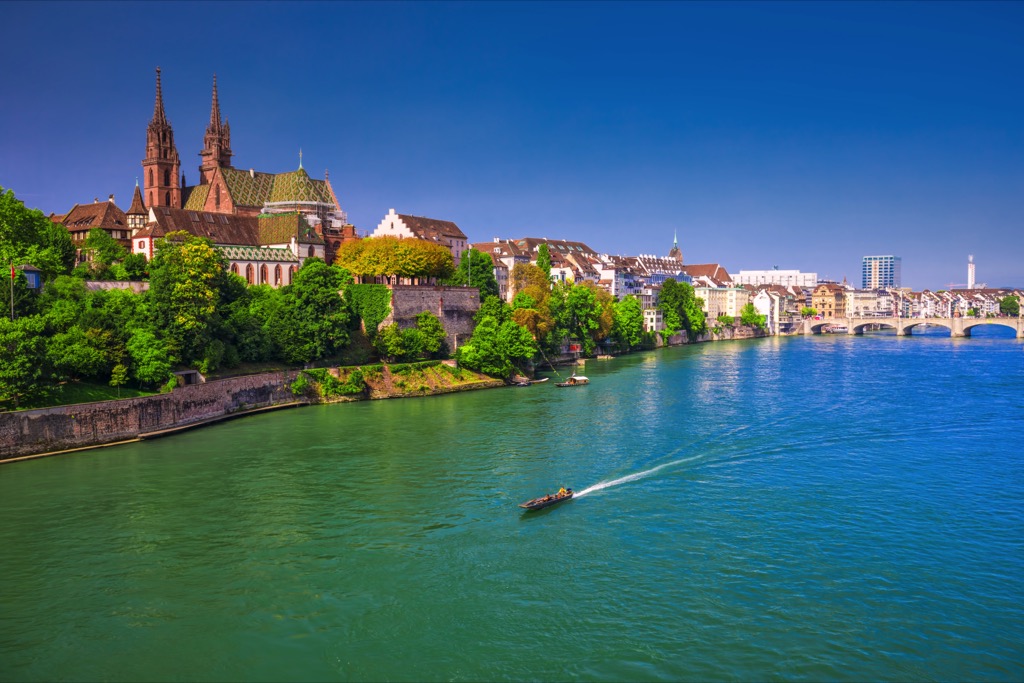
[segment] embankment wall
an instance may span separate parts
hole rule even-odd
[[[416,325],[416,316],[424,311],[428,311],[438,316],[444,326],[447,336],[448,348],[452,350],[457,349],[456,337],[463,342],[468,341],[474,328],[473,317],[480,305],[478,288],[465,287],[388,285],[392,291],[391,314],[381,323],[381,328],[396,322],[402,330]]]
[[[169,394],[14,412],[0,413],[0,459],[92,446],[133,439],[144,434],[190,425],[225,416],[236,412],[294,402],[296,398],[288,388],[299,372],[286,371],[275,373],[238,377],[179,387]]]

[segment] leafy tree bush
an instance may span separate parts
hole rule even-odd
[[[536,261],[536,265],[544,274],[550,282],[551,278],[552,264],[550,254],[549,245],[546,243],[541,243],[538,247],[538,253]]]
[[[674,278],[669,278],[663,283],[658,305],[663,313],[663,319],[667,329],[672,333],[685,328],[689,340],[693,340],[708,330],[703,309],[704,300],[696,296],[692,286],[685,282],[677,282]]]
[[[506,379],[511,376],[515,368],[515,364],[529,359],[536,353],[536,345],[529,332],[511,320],[500,323],[493,317],[485,317],[476,327],[469,342],[458,349],[457,358],[460,366],[492,376]]]
[[[627,296],[621,301],[615,303],[613,308],[614,316],[614,321],[612,329],[612,336],[618,344],[628,350],[639,346],[643,340],[644,327],[643,310],[640,302],[635,296]]]
[[[361,319],[368,338],[372,341],[377,336],[379,324],[391,313],[391,291],[387,286],[379,284],[352,284],[345,289],[345,297],[354,313]]]
[[[740,318],[741,324],[746,325],[753,326],[763,330],[766,326],[767,317],[763,314],[759,314],[752,303],[747,303],[741,310],[741,314]]]
[[[481,302],[490,296],[498,296],[499,288],[494,275],[494,267],[492,258],[487,254],[472,248],[463,253],[459,265],[455,270],[453,275],[445,281],[445,284],[456,286],[470,286],[478,288]]]
[[[454,269],[454,261],[450,251],[444,246],[421,240],[383,236],[344,243],[336,256],[335,264],[356,275],[372,277],[381,276],[394,276],[412,278],[433,278],[444,279],[452,276]]]
[[[1017,317],[1020,313],[1020,300],[1015,296],[1009,295],[1000,300],[1000,313],[1005,315]]]

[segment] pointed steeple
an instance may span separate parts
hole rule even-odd
[[[675,260],[681,265],[683,261],[682,253],[678,246],[677,229],[674,229],[674,233],[673,246],[670,250],[668,254],[668,258]]]
[[[299,170],[303,170],[302,159],[302,150],[300,147],[299,154]]]
[[[133,230],[140,229],[145,226],[146,218],[148,214],[137,179],[131,206],[126,213],[129,228]]]
[[[230,147],[230,127],[222,120],[216,74],[213,74],[213,80],[211,110],[210,119],[204,138],[204,147],[201,152],[200,179],[200,184],[210,184],[218,167],[231,167],[230,161],[233,156]]]
[[[161,71],[160,67],[156,67],[156,92],[153,118],[151,123],[159,125],[167,125],[167,123],[162,96],[161,75]]]
[[[212,103],[210,121],[208,132],[216,131],[218,132],[221,130],[222,124],[217,87],[217,78],[215,73],[213,76]]]
[[[161,69],[156,67],[156,93],[153,117],[147,128],[146,147],[146,156],[142,163],[143,167],[145,196],[149,206],[160,206],[181,207],[181,189],[177,182],[180,160],[174,141],[173,129],[166,117],[162,95]]]

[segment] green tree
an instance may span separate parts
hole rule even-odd
[[[295,276],[294,282],[283,290],[281,306],[276,319],[273,323],[272,333],[285,361],[293,363],[305,363],[332,355],[344,347],[349,339],[350,308],[342,297],[342,289],[351,282],[351,276],[343,269],[336,266],[329,266],[320,259],[311,258],[306,260]]]
[[[45,395],[51,386],[44,381],[45,349],[45,321],[39,316],[29,316],[12,321],[6,318],[0,318],[0,401],[6,401],[16,408],[26,401],[33,400]]]
[[[551,280],[552,263],[548,243],[541,243],[538,247],[538,255],[536,261],[536,265],[544,274],[547,280]]]
[[[588,283],[584,285],[574,285],[570,283],[559,283],[553,287],[550,302],[551,311],[556,324],[556,337],[550,341],[554,344],[560,344],[565,337],[573,338],[579,341],[584,355],[592,355],[596,347],[597,339],[601,337],[603,323],[608,325],[605,333],[611,329],[611,318],[603,319],[604,308],[597,293],[597,288]]]
[[[766,316],[758,313],[752,302],[748,302],[741,310],[741,314],[740,318],[741,324],[753,326],[763,330],[766,326]]]
[[[127,383],[128,379],[129,379],[128,370],[125,365],[118,363],[120,364],[115,365],[111,374],[111,378],[109,382],[110,386],[116,387],[118,399],[120,397],[120,387]]]
[[[476,327],[469,342],[458,349],[457,358],[460,366],[496,377],[507,379],[511,376],[517,363],[527,360],[536,352],[536,346],[529,332],[524,328],[509,320],[500,324],[493,317],[485,317]]]
[[[430,357],[435,357],[439,355],[445,355],[447,334],[441,320],[435,315],[428,311],[424,311],[416,316],[416,328],[421,337],[421,343],[422,353]]]
[[[800,309],[800,315],[805,318],[809,318],[817,315],[817,310],[814,308],[805,306]]]
[[[53,368],[60,379],[79,379],[100,376],[107,368],[109,359],[105,347],[109,347],[109,332],[94,329],[87,331],[76,325],[71,327],[68,331],[55,334],[47,339],[46,348],[46,359],[49,366]]]
[[[1020,300],[1015,296],[1009,295],[1000,300],[1000,312],[1005,315],[1016,317],[1020,314]]]
[[[659,307],[663,312],[663,319],[668,330],[673,333],[681,329],[685,329],[691,342],[707,331],[707,327],[703,305],[703,299],[696,296],[692,285],[686,282],[678,282],[671,277],[663,283],[661,292],[659,296]]]
[[[173,365],[173,361],[166,343],[155,335],[151,329],[140,327],[132,331],[128,340],[127,349],[130,355],[134,376],[141,384],[158,385],[167,381],[170,376]]]
[[[41,211],[27,209],[22,201],[17,199],[12,191],[0,188],[0,265],[4,266],[29,264],[41,270],[45,281],[62,274],[69,274],[74,258],[74,249],[68,232],[64,226],[54,224]],[[4,294],[9,294],[10,290],[5,288]]]
[[[167,341],[170,351],[183,362],[199,364],[204,372],[213,369],[207,355],[218,324],[217,315],[221,289],[226,283],[225,260],[209,239],[194,236],[182,231],[170,233],[163,239],[157,241],[157,251],[150,265],[150,286],[149,295],[154,328],[161,330]]]
[[[614,321],[612,329],[612,336],[619,344],[628,350],[640,345],[643,340],[644,322],[642,305],[636,297],[631,295],[614,304]]]
[[[735,323],[735,318],[725,313],[722,313],[717,316],[716,320],[722,325],[727,326],[733,326]]]
[[[106,231],[101,228],[95,227],[90,230],[83,246],[91,252],[94,266],[99,266],[98,270],[109,267],[121,261],[127,257],[128,251],[121,243],[116,240]]]
[[[494,267],[492,258],[487,254],[471,248],[464,253],[452,277],[446,280],[445,284],[456,286],[470,286],[478,288],[481,302],[490,296],[498,296],[499,292],[498,284],[494,275]]]

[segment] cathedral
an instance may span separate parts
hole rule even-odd
[[[324,181],[311,178],[299,162],[298,170],[276,174],[233,168],[229,123],[221,117],[216,79],[214,75],[210,119],[204,138],[197,184],[187,186],[172,128],[165,113],[160,71],[157,67],[154,113],[147,129],[141,198],[138,187],[128,218],[132,224],[132,251],[152,257],[155,240],[168,232],[181,229],[209,238],[223,250],[234,270],[252,283],[289,284],[290,277],[273,277],[283,267],[292,273],[305,257],[316,255],[331,263],[340,244],[357,236],[342,210],[326,173]],[[145,204],[145,227],[141,227],[136,204]],[[288,260],[274,249],[289,249],[293,256]]]

